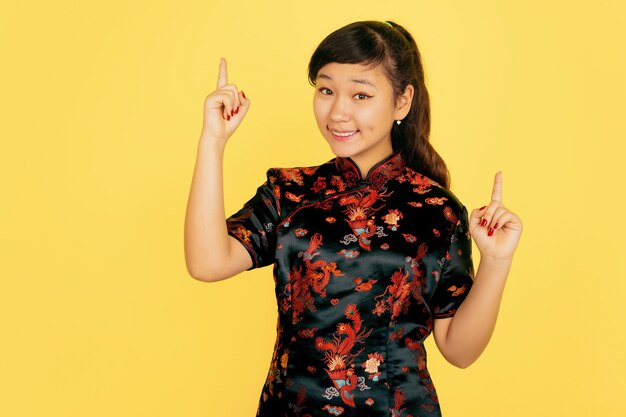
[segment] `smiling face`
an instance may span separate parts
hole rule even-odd
[[[336,156],[349,157],[358,165],[364,176],[372,166],[393,153],[390,133],[394,122],[405,117],[409,110],[414,88],[410,84],[403,95],[394,101],[392,86],[385,74],[381,65],[371,68],[362,64],[349,64],[329,63],[319,70],[316,80],[316,89],[313,102],[314,112],[318,127]]]

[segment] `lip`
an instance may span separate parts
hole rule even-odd
[[[355,137],[361,131],[357,130],[350,130],[346,131],[330,129],[329,130],[335,140],[342,142],[345,142]],[[354,132],[354,133],[348,136],[338,136],[334,133],[333,132],[343,133]]]

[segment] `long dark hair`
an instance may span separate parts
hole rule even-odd
[[[446,164],[430,143],[430,103],[429,96],[425,83],[421,57],[415,41],[407,30],[394,22],[358,21],[347,25],[333,32],[324,39],[313,53],[308,68],[308,81],[314,87],[319,70],[325,65],[331,63],[363,64],[375,66],[381,63],[387,76],[393,87],[394,99],[402,95],[409,83],[415,88],[410,111],[400,124],[393,123],[391,131],[392,146],[395,151],[402,149],[403,156],[408,166],[434,180],[447,189],[450,185],[450,177]]]

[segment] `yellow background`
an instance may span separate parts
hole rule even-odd
[[[228,58],[231,79],[252,101],[250,112],[226,148],[225,175],[227,213],[232,213],[254,193],[268,167],[318,164],[333,157],[315,126],[311,104],[313,89],[306,81],[306,65],[316,45],[330,32],[354,20],[394,20],[412,31],[422,52],[432,104],[432,141],[450,166],[454,192],[471,209],[488,202],[494,172],[503,170],[505,204],[523,218],[526,227],[508,282],[495,335],[482,357],[465,371],[446,364],[429,338],[429,364],[445,416],[624,416],[626,334],[624,244],[624,127],[626,8],[621,1],[364,1],[267,2],[221,1],[8,1],[0,5],[0,168],[2,191],[0,226],[0,415],[74,417],[253,416],[270,361],[275,334],[276,309],[270,268],[256,270],[219,283],[206,284],[187,276],[183,253],[183,222],[206,94],[214,90],[220,56]]]

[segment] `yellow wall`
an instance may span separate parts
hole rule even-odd
[[[271,268],[256,270],[216,284],[198,282],[187,275],[183,254],[183,221],[206,93],[214,89],[220,55],[229,59],[230,78],[252,100],[252,109],[228,146],[225,167],[227,212],[232,213],[255,191],[268,167],[318,164],[332,157],[314,122],[305,67],[314,48],[329,32],[357,19],[390,19],[404,25],[414,34],[422,51],[433,108],[432,140],[451,167],[454,191],[470,209],[483,205],[489,198],[494,171],[503,170],[505,203],[523,218],[525,230],[507,286],[496,332],[485,354],[471,367],[462,371],[445,363],[430,340],[430,367],[446,417],[497,416],[625,416],[624,385],[626,343],[624,241],[624,127],[626,7],[621,1],[381,1],[249,2],[239,1],[8,1],[0,5],[0,172],[2,180],[0,236],[0,415],[66,417],[253,416],[270,361],[276,318]]]

